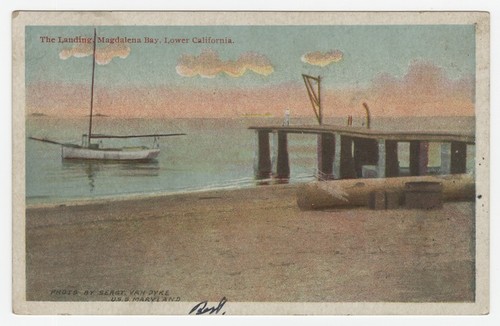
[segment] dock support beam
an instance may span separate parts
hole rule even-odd
[[[333,169],[334,179],[340,179],[340,171],[341,143],[341,137],[339,133],[335,133],[334,135],[335,139],[335,145],[334,143],[335,149],[334,156]]]
[[[317,176],[318,180],[332,180],[334,175],[333,170],[333,165],[335,154],[335,135],[328,133],[320,133],[317,137]]]
[[[339,179],[349,179],[356,178],[356,174],[354,165],[354,161],[352,153],[352,149],[353,141],[352,137],[348,136],[340,136],[340,158]]]
[[[357,177],[363,177],[363,166],[368,165],[377,166],[379,159],[379,145],[377,140],[362,138],[354,138],[354,166]]]
[[[385,143],[385,152],[386,158],[385,165],[386,163],[385,170],[385,176],[388,177],[398,177],[399,175],[399,171],[398,148],[398,142],[393,140],[386,140]]]
[[[256,131],[257,137],[257,150],[254,167],[254,174],[257,179],[266,179],[270,177],[272,172],[272,168],[270,150],[269,131],[258,130]]]
[[[466,143],[460,142],[451,142],[451,152],[450,173],[455,174],[466,173],[466,157],[467,147]]]
[[[415,141],[410,141],[410,176],[421,176],[427,174],[428,156],[428,142],[424,141]]]
[[[273,177],[281,179],[285,179],[289,178],[290,174],[289,159],[288,153],[287,138],[287,133],[285,132],[279,131],[274,134],[274,142],[273,173]]]
[[[377,173],[377,177],[380,178],[385,178],[386,176],[386,144],[385,140],[381,139],[379,140],[378,141],[378,152]]]

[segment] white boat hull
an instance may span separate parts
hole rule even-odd
[[[117,149],[97,149],[82,147],[62,146],[62,158],[65,159],[86,160],[123,161],[147,161],[154,160],[159,155],[160,149],[129,148]]]

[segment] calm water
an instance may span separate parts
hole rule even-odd
[[[280,124],[282,119],[266,118],[217,119],[173,119],[169,120],[147,119],[120,119],[108,117],[97,117],[94,124],[96,133],[127,134],[185,132],[186,136],[162,138],[160,142],[161,153],[156,163],[123,163],[73,162],[61,161],[61,146],[26,140],[26,195],[28,204],[61,202],[67,200],[148,193],[184,192],[211,189],[257,186],[253,173],[253,165],[256,146],[255,132],[247,129],[250,125]],[[81,134],[87,131],[87,119],[60,119],[49,117],[29,117],[26,122],[26,135],[47,138],[64,142],[81,143]],[[314,179],[316,164],[316,137],[312,135],[289,135],[289,149],[291,173],[290,182],[302,182]],[[445,125],[447,130],[461,132],[474,129],[474,118],[431,118],[373,119],[372,129],[397,130],[442,130]],[[105,140],[105,146],[152,145],[152,139],[128,139],[124,140]],[[440,166],[439,144],[430,144],[430,165]],[[402,166],[407,166],[408,146],[401,145],[399,149]],[[468,169],[474,169],[473,146],[468,146]],[[316,123],[313,119],[292,119],[291,124]],[[344,124],[344,120],[328,119],[325,123]],[[354,125],[360,125],[362,120],[355,121]]]

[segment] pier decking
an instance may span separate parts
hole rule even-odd
[[[345,179],[363,177],[367,168],[374,168],[376,177],[398,177],[401,171],[398,158],[398,143],[405,142],[410,143],[409,175],[413,176],[426,175],[428,171],[428,143],[433,142],[441,143],[441,166],[439,170],[439,174],[457,174],[466,172],[467,150],[467,144],[475,144],[475,135],[470,133],[453,133],[441,131],[430,132],[414,131],[384,131],[361,128],[330,125],[302,125],[298,126],[252,126],[248,128],[256,131],[258,148],[255,163],[255,175],[258,179],[272,176],[278,178],[288,178],[290,174],[287,137],[288,133],[303,134],[316,134],[318,140],[317,151],[318,159],[317,174],[319,179]],[[271,159],[270,133],[274,136]]]

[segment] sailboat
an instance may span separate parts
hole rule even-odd
[[[82,134],[82,141],[81,145],[66,143],[62,143],[44,138],[30,137],[30,139],[55,144],[61,145],[61,153],[62,159],[69,160],[87,160],[110,161],[151,161],[156,159],[160,152],[159,143],[158,141],[160,137],[175,136],[186,135],[182,133],[152,134],[138,135],[111,135],[97,134],[93,133],[92,126],[93,118],[94,114],[93,109],[94,85],[96,57],[96,29],[94,29],[93,54],[91,94],[88,134]],[[142,146],[114,148],[102,147],[101,142],[92,142],[92,140],[109,138],[143,138],[146,137],[153,138],[153,147]]]

